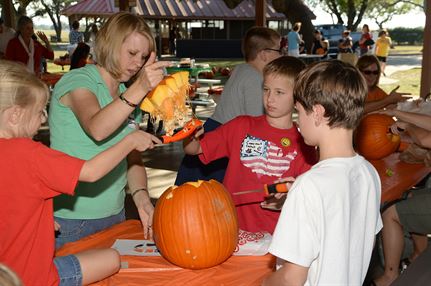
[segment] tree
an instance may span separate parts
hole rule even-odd
[[[9,0],[1,0],[1,5],[4,9],[6,7],[7,9],[11,11],[3,11],[3,8],[2,11],[8,15],[2,15],[6,17],[5,21],[6,25],[15,28],[16,24],[16,20],[20,18],[22,16],[27,15],[27,6],[32,2],[34,1],[30,0],[19,0],[15,1]],[[15,8],[17,4],[18,6],[19,7]]]
[[[60,20],[61,15],[60,12],[69,5],[73,2],[76,2],[73,0],[35,0],[34,3],[34,7],[36,11],[36,16],[43,16],[47,13],[53,25],[58,41],[62,40],[61,39],[62,23]]]
[[[302,24],[301,30],[304,37],[303,38],[307,50],[310,51],[313,40],[313,35],[314,27],[311,21],[313,14],[306,5],[303,0],[272,0],[272,4],[274,8],[277,12],[283,13],[287,18],[290,23],[301,22]],[[244,0],[224,0],[227,6],[232,9]]]
[[[385,23],[391,19],[393,15],[405,13],[416,7],[422,7],[423,0],[308,0],[309,5],[313,6],[320,5],[324,11],[328,12],[333,18],[336,18],[338,24],[345,24],[349,30],[356,31],[359,25],[362,21],[364,17],[374,19],[380,28]]]
[[[395,14],[396,15],[405,14],[414,9],[419,8],[425,8],[420,4],[424,2],[419,0],[407,1],[385,1],[379,0],[381,1],[374,1],[370,3],[369,8],[366,13],[367,18],[374,19],[375,23],[379,26],[380,29],[383,29],[384,24],[391,20]]]

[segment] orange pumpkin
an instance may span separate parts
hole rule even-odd
[[[206,181],[193,182],[189,182],[179,186],[174,186],[167,189],[158,200],[155,208],[153,222],[154,240],[163,257],[172,263],[184,268],[195,269],[201,269],[215,266],[223,262],[231,256],[237,245],[238,233],[238,226],[235,207],[229,193],[225,189],[223,185],[214,180]]]
[[[395,121],[389,116],[381,114],[371,114],[364,117],[361,122],[356,131],[355,138],[355,143],[357,151],[366,158],[372,160],[376,160],[381,159],[391,154],[397,150],[400,144],[400,136],[390,133],[390,127]]]

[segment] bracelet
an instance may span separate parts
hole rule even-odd
[[[146,188],[139,188],[141,189],[134,190],[131,194],[132,198],[139,192],[144,191],[148,192],[148,189]]]
[[[138,105],[131,102],[126,99],[123,95],[123,94],[122,92],[119,96],[120,100],[125,103],[131,107],[136,108]]]

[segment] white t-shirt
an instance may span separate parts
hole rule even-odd
[[[309,171],[298,177],[289,192],[274,233],[269,252],[278,257],[295,264],[309,268],[306,285],[362,285],[369,266],[375,236],[383,226],[380,215],[381,183],[377,172],[374,167],[361,156],[357,155],[350,158],[333,158],[322,161],[313,166]]]

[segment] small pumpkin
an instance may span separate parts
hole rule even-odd
[[[374,160],[382,159],[396,151],[400,145],[400,136],[390,132],[390,126],[396,122],[389,116],[381,114],[370,114],[363,118],[355,133],[355,144],[357,151],[367,159]]]
[[[184,268],[193,269],[201,269],[215,266],[223,262],[231,256],[237,245],[238,235],[238,225],[235,207],[229,193],[225,190],[224,186],[215,180],[205,181],[200,180],[196,182],[189,182],[179,186],[173,186],[167,189],[157,201],[154,213],[153,224],[153,230],[154,240],[163,257],[172,263]]]

